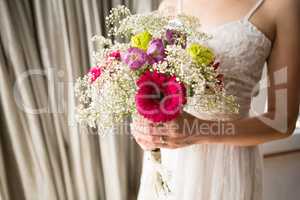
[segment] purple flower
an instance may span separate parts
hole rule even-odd
[[[131,69],[135,70],[140,68],[147,63],[148,59],[148,55],[142,49],[136,48],[129,48],[127,52],[128,53],[126,53],[122,55],[122,59]]]
[[[159,39],[155,39],[153,40],[152,40],[148,48],[147,53],[149,57],[149,63],[152,64],[157,63],[164,60],[165,56],[166,58],[165,50],[163,42],[163,40]]]
[[[173,30],[168,29],[166,32],[166,37],[168,44],[169,44],[173,45],[175,42],[175,36],[174,38],[175,34],[175,31]]]
[[[168,29],[166,32],[166,37],[168,44],[172,45],[177,44],[175,45],[180,45],[183,47],[181,48],[186,48],[186,34],[180,32],[180,31]]]

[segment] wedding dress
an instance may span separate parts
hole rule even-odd
[[[172,194],[167,198],[171,200],[262,200],[262,156],[258,147],[240,147],[220,144],[212,145],[202,145],[200,144],[174,150],[162,149],[162,162],[164,167],[169,170],[171,175],[170,184]],[[253,15],[262,4],[264,0],[259,0],[247,16],[242,19],[230,22],[207,31],[213,36],[206,44],[213,49],[221,63],[220,71],[225,75],[225,84],[227,92],[235,96],[240,106],[239,117],[247,117],[249,113],[251,99],[254,95],[252,91],[257,85],[261,78],[263,67],[271,50],[271,42],[266,35],[259,30],[250,20]],[[145,153],[143,169],[138,200],[152,200],[156,199],[152,173],[153,168],[148,153]],[[201,117],[201,113],[189,111],[195,115]],[[214,116],[217,118],[223,118],[219,116]]]

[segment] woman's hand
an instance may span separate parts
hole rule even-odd
[[[189,131],[192,126],[194,122],[198,122],[194,117],[184,112],[180,117],[173,121],[165,123],[159,124],[152,123],[144,120],[138,121],[133,122],[132,127],[132,133],[135,139],[140,146],[145,150],[153,150],[158,148],[162,148],[173,149],[182,148],[191,145],[205,142],[205,135],[197,134],[193,131]]]
[[[143,150],[155,150],[157,145],[160,141],[160,139],[159,137],[151,136],[150,134],[151,128],[151,123],[148,121],[142,118],[140,118],[134,120],[131,125],[131,133],[137,142]]]

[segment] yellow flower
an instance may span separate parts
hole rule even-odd
[[[152,38],[152,36],[149,32],[145,31],[145,32],[140,33],[132,37],[131,40],[132,47],[134,47],[142,49],[146,51],[150,42]]]
[[[195,44],[191,44],[187,50],[189,54],[192,58],[194,62],[200,65],[208,65],[212,63],[214,61],[215,57],[214,52],[210,49],[199,44],[193,43]]]

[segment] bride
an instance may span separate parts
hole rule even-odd
[[[176,10],[199,18],[202,24],[201,28],[213,36],[206,44],[214,50],[221,64],[220,69],[225,76],[225,85],[227,92],[235,96],[240,106],[239,116],[228,117],[219,115],[205,116],[194,110],[185,110],[181,117],[175,121],[158,126],[145,122],[133,122],[136,128],[132,132],[138,144],[145,150],[162,148],[162,163],[171,173],[170,186],[173,194],[168,198],[175,200],[262,200],[262,156],[257,145],[264,143],[288,137],[293,133],[299,109],[300,53],[300,2],[296,0],[273,1],[269,0],[185,0],[179,3],[175,0],[166,0],[160,5],[161,10]],[[268,110],[263,114],[252,118],[249,114],[251,99],[255,94],[254,90],[261,78],[263,66],[267,62],[268,80]],[[146,152],[138,200],[155,200],[155,194],[151,173],[152,167]],[[171,125],[177,125],[178,129],[170,129]]]

